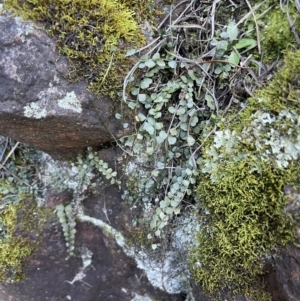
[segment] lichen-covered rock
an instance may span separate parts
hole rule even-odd
[[[71,204],[76,205],[76,193],[69,190],[58,190],[52,185],[51,189],[46,192],[44,196],[45,205],[49,211],[47,224],[43,233],[39,238],[41,245],[26,261],[26,267],[23,271],[25,279],[19,282],[9,283],[0,283],[0,300],[21,301],[43,301],[47,300],[56,301],[90,301],[99,300],[107,301],[111,300],[120,301],[152,301],[156,300],[175,301],[181,301],[185,299],[179,294],[171,295],[153,286],[152,282],[147,277],[148,272],[138,268],[134,258],[127,255],[126,250],[120,242],[126,243],[123,235],[130,235],[126,231],[130,222],[130,213],[125,208],[121,197],[121,193],[117,185],[111,185],[105,192],[105,197],[102,193],[88,196],[82,203],[82,215],[76,219],[76,231],[74,256],[70,256],[62,228],[54,212],[57,205],[62,204]],[[57,164],[59,173],[63,168],[67,169],[67,162],[61,161],[53,161],[48,155],[42,160],[50,160],[42,163],[44,170],[40,170],[42,180],[46,182],[51,180],[46,177],[55,178],[55,167],[50,165]],[[112,168],[115,164],[113,160],[121,154],[112,149],[107,149],[99,152],[99,157],[107,161]],[[153,269],[153,273],[162,276],[162,272],[155,266],[147,266]],[[102,184],[98,184],[97,191],[103,191]],[[131,247],[129,255],[134,254],[134,247]],[[101,228],[98,224],[106,226]],[[49,176],[48,170],[52,170]],[[169,275],[163,275],[166,279]],[[114,230],[115,236],[111,235]]]
[[[22,142],[30,144],[56,157],[63,157],[70,156],[88,146],[98,146],[112,140],[112,134],[119,138],[123,133],[121,124],[113,116],[113,102],[108,98],[96,96],[86,90],[88,83],[84,81],[73,83],[68,82],[68,75],[69,63],[65,57],[59,56],[54,41],[35,25],[18,17],[11,16],[7,13],[1,13],[0,18],[0,76],[1,80],[0,93],[1,104],[0,109],[0,134],[10,137]]]

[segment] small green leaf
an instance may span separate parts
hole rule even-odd
[[[59,211],[63,212],[65,208],[63,204],[60,204],[56,206],[56,210]]]
[[[128,80],[128,82],[133,82],[135,78],[133,77],[135,76],[130,76]]]
[[[224,66],[223,64],[224,73],[225,71],[229,72],[231,69],[232,68],[230,64],[225,64]]]
[[[149,122],[145,122],[143,126],[144,130],[148,132],[150,135],[153,135],[155,131],[155,129]]]
[[[155,119],[151,117],[148,117],[148,121],[150,124],[154,126],[156,123]]]
[[[165,165],[163,162],[158,161],[157,164],[157,168],[162,169],[166,166]]]
[[[152,81],[152,79],[150,78],[145,78],[141,81],[140,86],[142,89],[146,89],[151,85]]]
[[[155,129],[158,130],[162,129],[163,127],[163,123],[161,122],[157,122],[155,125]]]
[[[162,211],[159,213],[159,216],[163,221],[165,217],[165,215]]]
[[[156,60],[160,59],[160,53],[155,53],[152,58],[152,59],[156,61]]]
[[[115,115],[116,119],[119,119],[123,116],[121,114],[117,113]]]
[[[147,54],[142,56],[141,55],[141,60],[145,60],[144,61],[148,60],[149,56]]]
[[[194,126],[192,127],[196,126],[199,120],[197,116],[194,116],[192,117],[190,122],[191,126]]]
[[[138,100],[143,103],[144,102],[145,102],[147,95],[145,94],[138,94]]]
[[[196,80],[197,78],[195,75],[194,70],[190,69],[189,68],[188,73],[189,77],[193,80]],[[193,83],[192,84],[193,86]]]
[[[235,22],[233,21],[232,21],[228,24],[227,28],[227,32],[228,36],[231,41],[236,40],[236,39],[238,35],[238,29]]]
[[[223,39],[227,39],[229,37],[227,32],[221,32],[220,37]],[[212,44],[214,47],[213,43],[214,43],[212,40]]]
[[[150,223],[150,228],[152,229],[156,228],[156,220],[152,220]]]
[[[191,146],[195,144],[195,140],[190,134],[187,138],[187,142],[188,146]]]
[[[174,114],[176,112],[176,108],[175,108],[172,106],[168,108],[168,111],[172,114]]]
[[[66,206],[65,209],[66,214],[68,215],[72,213],[72,205],[70,204]]]
[[[166,139],[168,135],[167,134],[165,131],[160,131],[159,134],[159,136],[162,140],[163,141]]]
[[[174,145],[176,143],[177,139],[176,137],[170,136],[168,138],[168,142],[170,145]]]
[[[176,200],[171,200],[171,206],[174,208],[178,206],[180,202],[180,200],[174,199]]]
[[[185,122],[184,122],[180,124],[180,128],[184,131],[186,132],[188,129],[188,124]]]
[[[157,136],[156,139],[157,143],[159,144],[163,143],[165,139],[161,138],[163,137]]]
[[[174,208],[174,214],[178,215],[180,212],[180,208]]]
[[[152,59],[148,59],[150,60],[145,61],[145,65],[149,68],[153,68],[156,64]]]
[[[136,103],[134,102],[129,102],[128,105],[129,108],[134,109],[136,108]]]
[[[215,108],[215,105],[213,97],[209,94],[206,94],[205,99],[207,102],[207,106],[212,110],[216,109]]]
[[[126,57],[131,56],[136,53],[136,50],[135,49],[131,49],[127,51],[126,56]]]
[[[177,136],[177,132],[178,133],[176,129],[177,128],[173,128],[170,130],[170,134],[173,136]]]
[[[218,64],[215,68],[214,71],[215,75],[216,73],[217,75],[222,73],[223,71],[223,70],[222,66]]]
[[[59,220],[61,224],[67,223],[66,222],[66,220],[64,216],[60,216],[62,217],[59,217]]]
[[[175,69],[177,65],[177,62],[173,60],[168,62],[168,66],[171,68],[174,68]]]
[[[156,64],[161,67],[164,67],[166,65],[164,61],[161,59],[160,59],[156,61]]]
[[[178,115],[182,115],[186,112],[186,108],[182,106],[180,106],[176,113]]]
[[[161,112],[157,112],[154,116],[155,119],[157,119],[161,117],[162,115],[162,113]]]
[[[248,48],[253,47],[257,45],[257,41],[253,39],[241,39],[235,46],[236,49]]]
[[[139,88],[135,87],[131,89],[131,94],[135,96],[138,95],[139,91]]]
[[[159,175],[159,171],[155,170],[154,169],[151,173],[152,176],[157,177]]]
[[[187,83],[187,79],[186,76],[182,75],[181,77],[180,75],[181,80],[186,84]]]
[[[188,180],[183,180],[183,182],[182,182],[184,186],[188,187],[190,183]]]
[[[153,251],[157,249],[158,248],[158,244],[152,244],[151,247]],[[155,235],[158,236],[160,236],[160,232],[158,229],[156,232],[155,230]]]
[[[160,202],[160,208],[164,209],[165,208],[169,205],[163,200],[161,201]]]
[[[154,148],[152,147],[147,147],[146,153],[149,155],[152,155],[154,152]]]
[[[168,215],[174,214],[173,213],[173,208],[171,207],[167,207],[166,210],[165,210]]]
[[[228,58],[228,62],[229,62],[233,64],[238,65],[240,61],[239,55],[233,50]]]
[[[191,175],[192,173],[192,171],[188,168],[185,170],[187,175]]]
[[[146,116],[141,113],[140,114],[139,112],[138,117],[141,122],[145,120],[146,118]]]

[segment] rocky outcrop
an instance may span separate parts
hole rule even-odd
[[[69,64],[66,58],[58,54],[54,40],[48,37],[46,33],[30,22],[24,21],[20,18],[10,16],[4,12],[0,17],[0,104],[0,134],[34,146],[56,157],[65,157],[74,154],[88,146],[99,146],[113,140],[112,135],[119,137],[123,134],[123,128],[114,117],[113,108],[113,101],[107,98],[97,96],[87,91],[87,81],[72,83],[68,81]]]
[[[47,225],[41,239],[43,246],[27,261],[25,271],[26,279],[16,283],[0,283],[0,300],[21,301],[68,301],[149,301],[153,300],[180,301],[186,300],[180,293],[171,295],[153,286],[147,277],[145,270],[138,268],[135,259],[127,255],[119,238],[123,235],[130,238],[130,214],[121,198],[121,192],[115,184],[105,190],[105,195],[90,195],[82,202],[83,208],[82,217],[77,219],[75,247],[75,256],[68,258],[66,243],[61,226],[54,214],[49,216]],[[51,189],[45,195],[45,204],[53,213],[56,205],[74,203],[74,196],[69,190],[62,191]],[[116,150],[111,149],[100,152],[100,157],[108,161],[111,167],[114,163],[114,158],[118,156]],[[157,275],[157,281],[161,281],[159,272],[153,265],[151,274]],[[115,229],[116,236],[112,236],[109,229]],[[106,225],[106,229],[97,226],[98,223]],[[126,248],[132,253],[135,248]],[[102,190],[101,185],[96,190]]]

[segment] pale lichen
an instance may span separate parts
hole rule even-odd
[[[116,243],[123,249],[124,253],[135,260],[137,264],[137,267],[145,271],[146,276],[152,285],[172,294],[180,293],[181,291],[186,289],[188,284],[187,275],[182,272],[181,266],[175,266],[174,263],[178,262],[177,256],[177,252],[167,252],[164,257],[152,258],[143,250],[138,250],[134,247],[129,246],[126,242],[126,240],[123,234],[101,220],[85,215],[82,208],[79,208],[77,218],[82,222],[89,222],[101,229],[106,236],[115,239]]]
[[[38,103],[34,102],[31,102],[31,103],[24,107],[24,116],[30,118],[39,119],[43,118],[47,116],[47,112],[45,108],[40,107]]]
[[[58,103],[59,107],[77,112],[77,113],[81,113],[82,111],[82,106],[80,101],[77,97],[74,91],[70,92],[67,92],[65,96],[61,99],[58,100]]]

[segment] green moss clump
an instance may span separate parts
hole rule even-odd
[[[158,11],[154,9],[154,1],[152,0],[143,0],[145,1],[137,0],[120,0],[120,3],[131,9],[131,10],[135,12],[135,19],[140,23],[142,23],[145,19],[149,20],[153,20],[154,15],[159,14],[159,12]]]
[[[0,213],[0,223],[1,227],[0,232],[0,264],[1,268],[0,275],[0,281],[7,282],[14,282],[19,281],[25,278],[24,271],[26,260],[39,246],[39,242],[38,238],[43,228],[45,221],[45,215],[46,211],[38,208],[33,200],[29,199],[22,201],[17,204],[8,204]]]
[[[272,10],[263,17],[263,21],[261,24],[261,33],[262,47],[264,50],[264,61],[271,62],[282,56],[282,51],[290,49],[297,44],[295,37],[291,29],[288,19],[287,14],[289,14],[291,21],[297,32],[299,32],[300,26],[300,17],[299,13],[296,8],[294,1],[290,1],[289,6],[285,6],[281,9],[279,5],[275,6]]]
[[[205,292],[217,298],[230,293],[232,298],[237,294],[242,294],[261,301],[270,299],[261,280],[263,273],[264,257],[273,253],[280,247],[294,240],[295,236],[294,226],[294,220],[283,211],[289,200],[282,190],[285,185],[299,187],[299,177],[300,167],[298,161],[300,153],[300,106],[299,97],[300,51],[286,53],[285,65],[275,76],[271,83],[266,87],[256,92],[255,96],[249,100],[243,111],[230,114],[221,122],[214,135],[206,140],[200,165],[199,185],[197,191],[203,210],[201,218],[203,226],[202,231],[197,234],[197,240],[199,245],[191,250],[189,261],[192,272],[195,278],[201,285]]]
[[[121,2],[117,0],[93,0],[89,1],[77,0],[58,0],[54,1],[46,0],[7,0],[5,3],[5,9],[9,9],[14,11],[18,14],[27,19],[31,19],[45,24],[46,29],[49,34],[56,39],[61,54],[67,55],[72,65],[72,69],[70,72],[70,78],[74,80],[83,77],[88,78],[91,84],[90,88],[93,92],[107,95],[114,99],[118,90],[121,90],[122,82],[122,78],[128,69],[130,62],[124,57],[128,48],[141,45],[145,40],[134,17],[134,13],[129,7],[130,1]],[[136,3],[143,1],[133,1]]]

